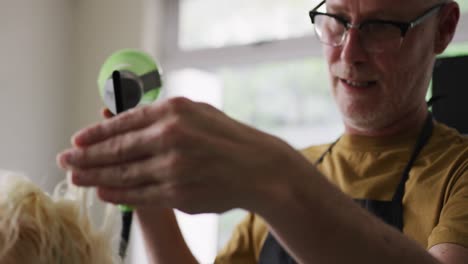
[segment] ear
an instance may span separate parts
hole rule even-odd
[[[438,20],[435,38],[434,52],[437,54],[441,54],[447,47],[452,40],[454,36],[460,16],[460,11],[459,6],[456,2],[452,1],[442,7],[439,16],[439,20]]]

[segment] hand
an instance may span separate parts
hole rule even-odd
[[[234,208],[242,208],[251,210],[270,202],[269,197],[288,184],[294,174],[295,167],[306,162],[300,154],[281,140],[235,121],[210,105],[193,102],[184,98],[174,98],[161,102],[131,110],[80,131],[72,139],[74,147],[58,155],[57,159],[60,166],[71,169],[73,182],[80,186],[96,186],[101,199],[114,203],[138,206],[157,205],[179,209],[189,213],[212,212],[221,212]],[[111,117],[110,113],[104,111],[104,116]]]

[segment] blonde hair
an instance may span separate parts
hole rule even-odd
[[[118,218],[115,206],[107,205],[105,219],[101,228],[95,228],[89,217],[89,202],[88,191],[75,187],[67,180],[57,186],[52,196],[48,195],[25,177],[17,173],[5,171],[0,171],[0,263],[9,264],[20,263],[55,264],[113,264],[121,262],[112,246],[111,240],[112,236],[112,220]]]

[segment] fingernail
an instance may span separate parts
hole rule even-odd
[[[68,164],[65,158],[65,154],[61,153],[62,154],[59,154],[56,158],[57,163],[61,168],[66,169],[68,168]]]
[[[67,165],[71,165],[75,161],[76,155],[75,151],[71,150],[73,151],[68,151],[63,153],[61,158],[62,164]]]
[[[71,142],[72,140],[72,145],[77,146],[85,146],[90,143],[89,142],[88,138],[89,136],[89,129],[82,129],[74,134],[72,137]]]
[[[81,132],[76,132],[71,138],[71,144],[74,146],[78,146],[80,143],[78,137],[79,139],[80,133]]]

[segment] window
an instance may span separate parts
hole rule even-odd
[[[461,12],[461,13],[466,14],[468,13],[468,0],[459,0],[455,1],[458,2],[460,6]]]
[[[247,0],[229,1],[231,0],[182,0],[180,3],[180,17],[179,44],[182,49],[189,49],[212,48],[223,47],[231,45],[239,45],[250,44],[258,42],[299,37],[309,34],[310,32],[309,20],[305,13],[304,7],[317,1],[291,0],[287,1],[277,0],[259,0],[255,1]]]
[[[321,45],[313,38],[313,29],[307,14],[320,0],[240,0],[236,1],[222,0],[166,0],[166,31],[163,55],[161,60],[165,73],[167,96],[183,95],[198,101],[204,101],[214,105],[234,118],[282,138],[298,149],[308,145],[332,141],[343,131],[341,120],[328,89],[328,79],[324,62],[321,56]],[[247,214],[241,210],[234,210],[220,216],[212,215],[189,216],[178,213],[178,218],[189,245],[201,263],[210,263],[219,249],[229,238],[234,227]],[[463,13],[454,44],[449,49],[468,50],[468,0],[459,0]],[[197,235],[203,227],[203,235]],[[196,223],[195,230],[190,228]]]
[[[463,42],[467,44],[468,44],[468,0],[457,0],[461,10],[461,15],[457,31],[454,40],[455,44],[459,44]]]
[[[166,78],[167,96],[184,95],[195,100],[208,102],[221,109],[231,117],[278,136],[298,148],[311,144],[321,143],[333,140],[342,130],[341,121],[328,90],[328,79],[324,62],[321,58],[321,45],[313,38],[313,28],[309,20],[308,11],[318,4],[320,0],[293,0],[289,1],[273,0],[240,1],[218,0],[182,0],[178,1],[166,1],[168,10],[167,23],[170,27],[167,31],[163,62]],[[190,216],[178,213],[178,218],[183,229],[190,221],[197,221],[211,235],[215,231],[216,241],[202,237],[197,240],[195,231],[184,230],[189,244],[197,258],[203,263],[211,263],[216,253],[230,237],[233,228],[247,213],[238,209],[226,213],[218,217],[214,215]],[[198,247],[211,243],[212,251]]]

